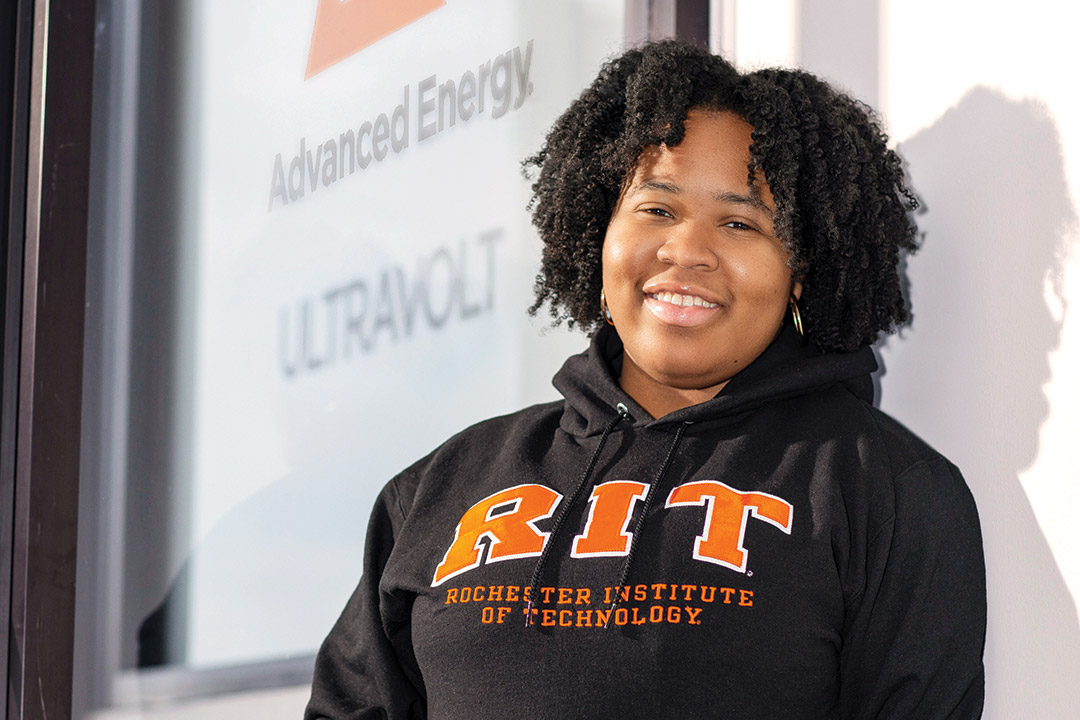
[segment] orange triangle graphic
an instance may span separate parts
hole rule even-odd
[[[423,16],[445,5],[445,0],[318,0],[305,77],[310,78]]]

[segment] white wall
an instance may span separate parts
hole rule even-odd
[[[908,162],[912,183],[924,206],[919,218],[925,244],[907,266],[915,319],[909,329],[882,344],[881,406],[945,453],[963,470],[979,505],[987,560],[989,607],[986,719],[1074,718],[1080,703],[1080,632],[1076,600],[1080,593],[1080,528],[1072,516],[1080,498],[1080,453],[1074,436],[1080,425],[1080,316],[1080,243],[1074,187],[1080,187],[1080,98],[1073,79],[1080,57],[1074,30],[1080,25],[1080,10],[1074,4],[1037,0],[1022,4],[968,0],[744,0],[737,5],[736,57],[743,64],[797,62],[847,88],[885,113],[890,133]]]

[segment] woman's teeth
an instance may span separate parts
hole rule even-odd
[[[678,306],[687,307],[695,306],[707,308],[713,308],[718,307],[718,304],[705,301],[700,297],[669,292],[658,293],[650,294],[649,297]]]

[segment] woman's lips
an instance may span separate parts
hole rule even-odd
[[[716,313],[721,309],[719,304],[707,301],[696,295],[671,292],[648,293],[645,296],[645,305],[658,320],[667,324],[685,327],[692,327],[705,323]]]
[[[655,299],[678,306],[686,307],[695,306],[711,308],[715,308],[719,304],[709,302],[698,296],[687,293],[683,293],[663,291],[664,292],[648,293],[649,296]]]

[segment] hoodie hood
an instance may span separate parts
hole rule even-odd
[[[634,427],[675,428],[681,425],[692,425],[687,432],[700,432],[716,422],[776,400],[793,397],[840,384],[862,400],[872,403],[873,389],[871,374],[878,367],[871,348],[865,346],[852,353],[820,354],[813,346],[801,347],[792,326],[785,325],[782,331],[758,358],[732,378],[714,398],[655,419],[619,387],[618,380],[622,365],[623,345],[614,326],[604,325],[593,336],[587,351],[569,358],[553,379],[553,383],[566,400],[564,413],[560,422],[562,429],[575,436],[584,437],[601,434],[619,412],[620,403],[628,410],[628,420]]]

